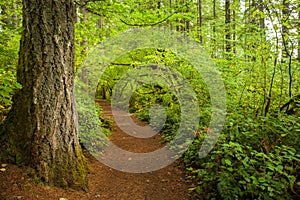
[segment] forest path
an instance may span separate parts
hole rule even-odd
[[[86,192],[69,189],[65,190],[61,188],[45,186],[28,175],[31,170],[25,167],[21,168],[10,164],[5,166],[6,171],[0,173],[0,200],[20,199],[23,200],[109,200],[194,200],[203,198],[192,196],[187,189],[193,187],[193,183],[186,179],[186,172],[182,163],[177,161],[166,167],[156,171],[145,173],[127,173],[110,168],[99,161],[88,153],[85,153],[90,171],[88,175],[88,186],[89,190]],[[159,149],[163,146],[161,136],[158,134],[148,139],[139,139],[128,135],[121,130],[114,121],[112,134],[109,138],[109,140],[124,150],[135,152],[150,152]],[[103,110],[105,118],[113,119],[110,104],[104,101],[98,101]],[[144,123],[132,117],[136,124],[144,125]],[[154,158],[153,163],[158,159]]]
[[[97,191],[101,198],[101,199],[116,200],[184,200],[193,199],[187,190],[192,184],[186,180],[184,168],[180,162],[176,162],[166,167],[156,171],[145,173],[128,173],[119,171],[106,166],[95,160],[90,165],[92,172],[90,180],[97,179],[102,181],[97,185],[90,185],[91,189]],[[150,152],[163,147],[161,138],[159,134],[147,139],[136,138],[131,136],[124,132],[113,121],[113,130],[112,134],[109,138],[109,140],[121,148],[128,151],[142,153]],[[110,104],[102,100],[97,103],[103,108],[104,117],[108,119],[112,119],[112,113]],[[146,125],[132,116],[131,116],[135,123],[142,125]]]

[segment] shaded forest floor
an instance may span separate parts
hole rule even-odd
[[[6,170],[0,173],[0,199],[12,199],[31,200],[35,199],[42,200],[58,200],[64,198],[70,200],[94,199],[109,200],[188,200],[201,199],[187,190],[194,185],[190,180],[186,179],[186,172],[182,163],[178,161],[162,169],[153,172],[138,174],[122,172],[111,168],[103,164],[93,157],[86,153],[88,164],[90,171],[88,177],[89,192],[77,191],[71,189],[65,190],[60,188],[45,186],[36,180],[29,177],[30,170],[26,168],[22,168],[12,165],[3,166]],[[124,149],[134,152],[148,152],[163,147],[161,137],[157,135],[148,139],[139,139],[129,136],[121,130],[113,122],[113,132],[109,139],[117,145]],[[111,118],[112,115],[110,105],[102,101],[98,102],[103,109],[105,118]],[[136,123],[142,124],[144,123],[134,119]]]

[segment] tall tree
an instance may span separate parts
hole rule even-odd
[[[217,49],[216,36],[216,27],[217,15],[216,4],[216,0],[213,0],[213,16],[212,31],[212,40],[213,46],[212,44],[213,48],[211,57],[212,56],[214,58],[215,58]]]
[[[299,0],[297,4],[298,12],[298,24],[297,22],[298,26],[297,25],[298,28],[297,30],[298,34],[298,52],[297,59],[299,63],[300,61],[300,2]]]
[[[227,52],[231,52],[231,27],[230,29],[231,23],[231,13],[230,4],[231,4],[230,0],[225,0],[225,27],[226,25],[225,30],[225,51]]]
[[[234,54],[236,54],[236,43],[235,45],[236,37],[236,29],[237,29],[236,25],[237,21],[236,20],[237,16],[236,12],[236,8],[240,6],[238,4],[237,6],[237,1],[235,0],[233,0],[234,10],[233,8],[232,14],[233,28],[232,26],[233,31],[232,29],[233,34],[232,35],[232,39],[234,42],[232,46]]]
[[[185,32],[186,30],[186,23],[184,18],[180,19],[179,19],[176,27],[176,31],[178,31]],[[179,0],[179,2],[177,2],[177,6],[183,7],[184,3],[185,5],[185,0]],[[182,16],[184,16],[185,12],[184,10],[179,11],[181,12]]]
[[[199,32],[199,38],[201,45],[203,42],[202,29],[203,25],[203,21],[202,8],[202,0],[198,0],[198,16]]]
[[[288,57],[290,53],[288,52],[290,51],[288,45],[289,47],[289,38],[290,36],[289,31],[290,33],[288,26],[287,26],[289,23],[290,8],[290,4],[289,0],[283,0],[282,3],[282,23],[281,21],[282,27],[282,32],[283,50],[283,57],[287,58]]]
[[[85,188],[86,184],[87,167],[78,139],[77,115],[74,94],[74,23],[76,18],[75,5],[73,0],[23,0],[23,25],[24,29],[22,35],[19,54],[19,59],[17,71],[17,79],[22,85],[22,89],[19,90],[13,98],[14,104],[4,124],[4,130],[1,134],[1,158],[17,164],[29,166],[35,169],[38,177],[46,183],[52,185],[56,185],[64,187],[76,187]]]

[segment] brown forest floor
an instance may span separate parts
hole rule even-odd
[[[5,167],[6,171],[0,173],[0,199],[11,199],[32,200],[36,199],[41,200],[59,200],[61,197],[69,200],[95,199],[104,200],[188,200],[201,199],[187,190],[194,185],[191,181],[186,179],[186,172],[182,163],[178,161],[162,169],[153,172],[138,174],[118,171],[106,166],[88,154],[86,155],[90,172],[88,176],[88,182],[89,192],[77,191],[71,189],[65,190],[60,188],[45,186],[41,183],[32,179],[28,175],[28,169],[15,166],[10,164]],[[162,148],[161,137],[158,135],[148,139],[139,139],[129,136],[121,130],[113,122],[113,132],[109,139],[122,148],[134,152],[147,152]],[[100,104],[104,112],[104,117],[109,118],[112,116],[110,104],[100,101]],[[141,124],[143,123],[135,119],[135,122]]]

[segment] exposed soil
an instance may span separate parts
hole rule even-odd
[[[8,165],[4,167],[6,171],[0,173],[0,199],[12,199],[31,200],[35,199],[42,200],[59,200],[61,197],[69,200],[93,199],[110,200],[184,200],[201,199],[188,191],[189,188],[193,187],[193,183],[186,179],[186,172],[183,165],[178,161],[166,167],[156,171],[145,173],[127,173],[113,169],[103,164],[93,157],[86,153],[86,155],[90,172],[88,176],[89,185],[89,191],[77,191],[70,189],[65,190],[60,188],[45,186],[41,183],[31,178],[28,174],[30,170],[26,168],[20,168],[14,165]],[[109,139],[113,143],[126,150],[133,152],[150,152],[159,149],[163,146],[161,137],[158,134],[148,139],[140,139],[128,135],[121,130],[113,122],[113,132]],[[99,103],[103,109],[105,118],[111,118],[112,115],[110,105],[101,100]],[[134,119],[135,122],[141,125],[144,123]]]

